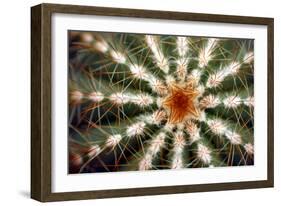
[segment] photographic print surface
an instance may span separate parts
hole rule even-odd
[[[68,166],[70,174],[101,172],[200,168],[254,165],[254,39],[238,39],[142,34],[117,33],[82,31],[68,31],[68,38],[68,108],[68,135],[69,155]]]

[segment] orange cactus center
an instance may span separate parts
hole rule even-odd
[[[169,95],[164,99],[163,104],[164,108],[168,110],[169,117],[168,122],[173,124],[182,122],[183,121],[189,118],[195,117],[195,118],[199,116],[199,109],[198,111],[196,104],[195,106],[195,101],[198,96],[199,92],[194,88],[193,84],[179,85],[174,84],[169,87]]]

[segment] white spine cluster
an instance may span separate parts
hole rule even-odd
[[[186,77],[187,73],[187,68],[189,61],[190,60],[186,57],[188,49],[188,45],[187,38],[185,37],[177,37],[177,39],[176,41],[178,53],[180,57],[177,61],[176,59],[177,67],[177,71],[176,69],[177,77],[182,81],[184,81]]]
[[[143,159],[139,162],[139,169],[142,170],[146,170],[151,169],[152,165],[152,161],[153,159],[163,146],[164,146],[165,142],[165,133],[162,132],[158,134],[154,139],[150,141],[150,145],[148,147],[146,154],[145,154]]]
[[[214,73],[215,74],[210,74],[210,75],[207,81],[206,86],[212,88],[212,87],[216,87],[219,86],[226,76],[225,71],[221,70]]]
[[[249,52],[247,53],[246,53],[245,57],[244,55],[243,63],[250,64],[254,59],[254,53],[253,52]]]
[[[226,127],[222,120],[218,119],[215,119],[211,120],[207,120],[207,123],[209,127],[213,133],[219,135],[223,135],[225,133],[226,129]]]
[[[182,151],[178,152],[180,151],[178,149],[177,152],[175,152],[172,162],[171,168],[174,169],[180,169],[184,167],[182,159]]]
[[[159,47],[159,45],[155,37],[150,35],[146,35],[145,38],[147,44],[152,52],[154,56],[153,56],[155,60],[157,65],[160,69],[166,73],[168,73],[169,69],[168,61],[164,56],[162,52]]]
[[[176,61],[177,65],[177,68],[176,73],[178,78],[182,81],[184,81],[186,77],[187,73],[187,67],[189,60],[186,58],[181,58]]]
[[[188,42],[186,37],[177,37],[176,44],[177,44],[177,48],[179,56],[182,57],[186,56],[187,52],[189,48],[188,47]]]
[[[202,161],[203,163],[208,165],[209,164],[211,163],[211,152],[208,148],[208,147],[200,143],[197,146],[197,155],[198,159]]]
[[[198,94],[198,98],[204,95],[205,90],[205,86],[201,84],[198,84],[197,89]]]
[[[153,104],[154,100],[153,97],[147,94],[146,94],[140,93],[142,94],[138,94],[131,97],[130,101],[142,107],[148,106],[152,104]]]
[[[147,73],[145,68],[143,66],[134,64],[130,64],[132,65],[129,65],[129,68],[131,72],[133,77],[138,79],[142,79],[147,80],[148,78],[148,73]]]
[[[104,53],[106,53],[109,49],[109,47],[107,43],[103,40],[98,40],[100,41],[96,41],[93,45],[94,49],[99,52]]]
[[[243,101],[244,104],[250,107],[254,107],[254,98],[255,97],[251,96],[249,97],[244,100]]]
[[[220,99],[217,97],[211,94],[209,95],[204,97],[200,102],[200,104],[199,102],[201,108],[214,108],[220,104]]]
[[[81,155],[77,154],[73,154],[72,163],[77,166],[81,165],[83,162],[83,157],[82,159]]]
[[[130,95],[129,97],[128,95],[121,92],[116,92],[118,93],[114,93],[109,96],[109,100],[113,102],[114,104],[118,105],[122,105],[128,103],[130,99]]]
[[[199,63],[199,67],[201,68],[207,66],[209,62],[213,57],[213,51],[215,50],[218,40],[214,38],[210,38],[207,40],[207,44],[199,51],[199,58],[198,56]]]
[[[223,70],[226,76],[230,75],[234,75],[238,73],[240,69],[241,65],[239,62],[234,62],[236,61],[230,63],[230,64],[223,68]]]
[[[231,108],[235,108],[242,104],[244,104],[249,107],[253,107],[254,105],[254,97],[252,96],[245,98],[244,99],[236,95],[232,95],[227,97],[223,100],[224,105],[226,106],[224,107]]]
[[[99,38],[98,40],[94,41],[94,37],[93,35],[89,33],[86,33],[82,35],[82,41],[88,43],[92,43],[92,48],[98,52],[102,53],[106,53],[108,52],[110,57],[111,57],[113,61],[120,64],[124,64],[126,63],[126,59],[124,55],[120,52],[110,48],[108,44],[103,38]]]
[[[174,146],[173,150],[174,154],[173,155],[171,168],[176,169],[183,168],[183,160],[182,160],[184,145],[185,147],[186,143],[184,136],[184,133],[181,131],[177,131],[174,136]]]
[[[120,52],[113,50],[111,50],[110,53],[110,55],[113,61],[120,64],[124,64],[126,63],[126,59],[124,55]]]
[[[230,96],[223,100],[223,102],[225,106],[225,107],[230,108],[235,108],[239,106],[242,102],[241,98],[238,96],[233,95],[231,96]]]
[[[97,145],[93,145],[93,147],[92,145],[88,151],[88,155],[91,159],[92,158],[96,156],[100,153],[101,150],[99,146]]]
[[[156,110],[152,115],[152,123],[155,124],[159,125],[162,121],[166,119],[166,112],[163,110]]]
[[[192,144],[200,139],[200,136],[199,132],[200,130],[195,123],[189,120],[190,121],[187,121],[185,126],[186,130],[188,133],[190,137],[189,137],[190,139],[189,144]]]
[[[248,143],[244,145],[244,148],[249,155],[255,154],[254,153],[254,146],[250,143]]]
[[[141,122],[143,121],[139,122],[133,124],[128,127],[127,128],[126,133],[128,137],[139,136],[143,135],[144,133],[145,126],[145,122]]]
[[[221,98],[215,96],[211,94],[207,96],[200,100],[200,104],[199,102],[201,108],[214,108],[220,104],[223,103],[226,108],[237,108],[239,105],[244,104],[250,107],[253,107],[254,105],[254,97],[248,97],[245,99],[243,99],[237,95],[232,95],[228,96],[222,100],[221,99]]]
[[[196,69],[192,70],[190,74],[187,76],[187,80],[188,82],[192,82],[194,85],[198,85],[201,77],[202,73],[199,69]]]
[[[121,142],[122,136],[120,134],[116,134],[114,135],[110,135],[107,139],[105,144],[107,148],[108,147],[113,148],[117,146],[118,143],[119,145],[120,140]]]
[[[155,92],[161,96],[165,95],[167,92],[167,88],[164,83],[160,80],[154,77],[155,76],[150,76],[147,81],[148,81],[150,86],[154,92]]]
[[[184,133],[181,131],[177,131],[174,136],[174,150],[183,149],[186,144],[185,138],[184,137]]]
[[[175,83],[176,81],[176,79],[171,75],[166,75],[166,78],[165,76],[166,83],[167,85],[171,85]]]
[[[227,76],[231,75],[235,75],[239,72],[241,65],[241,63],[237,62],[231,62],[230,64],[221,69],[220,69],[213,74],[210,75],[207,81],[207,87],[216,87],[220,85]]]
[[[100,92],[93,92],[88,95],[88,99],[94,102],[100,102],[104,99],[104,95]]]
[[[82,34],[81,37],[82,42],[88,43],[92,43],[92,42],[94,39],[93,35],[91,33],[87,32],[86,32]]]
[[[139,170],[141,171],[148,170],[152,168],[152,156],[150,154],[146,154],[141,160],[139,163]]]
[[[160,150],[164,145],[165,141],[165,136],[166,136],[164,132],[159,133],[153,140],[151,140],[150,146],[149,144],[148,150],[147,152],[153,156],[155,156]]]
[[[117,93],[112,94],[109,98],[112,102],[118,105],[126,104],[129,103],[133,103],[138,105],[142,107],[148,106],[152,104],[153,104],[154,100],[153,97],[147,94],[143,93],[138,94],[124,93],[119,92]]]
[[[242,143],[242,140],[240,135],[232,131],[226,131],[225,134],[226,138],[234,145],[238,145]]]
[[[229,140],[231,144],[236,145],[242,144],[242,140],[240,135],[230,129],[229,130],[225,124],[224,124],[222,120],[218,119],[213,119],[215,120],[208,120],[207,123],[209,127],[214,134],[222,136],[223,134]]]
[[[179,131],[183,131],[185,128],[185,124],[182,122],[176,124],[176,127]]]
[[[200,115],[198,119],[199,120],[202,122],[206,122],[206,115],[205,111],[201,111]]]
[[[175,127],[175,124],[172,124],[168,122],[165,124],[163,129],[168,132],[172,132]]]
[[[82,102],[81,101],[84,97],[83,93],[77,90],[72,92],[71,93],[70,97],[71,101],[78,103]]]

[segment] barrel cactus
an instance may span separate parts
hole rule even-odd
[[[253,39],[240,39],[178,36],[79,31],[69,31],[68,105],[69,119],[69,173],[81,173],[171,169],[207,167],[240,166],[254,164],[254,117],[254,90],[253,86],[254,56]]]

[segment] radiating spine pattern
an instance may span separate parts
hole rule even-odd
[[[68,111],[69,173],[78,173],[171,169],[254,165],[254,40],[248,39],[239,39],[161,35],[153,35],[80,31],[69,31],[68,76]]]

